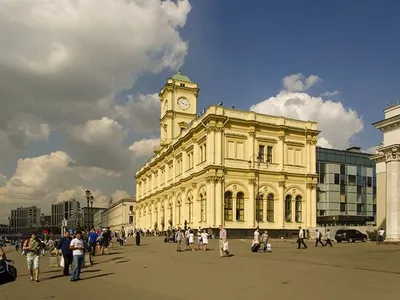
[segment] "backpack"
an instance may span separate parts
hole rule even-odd
[[[17,270],[13,265],[13,261],[0,259],[0,285],[11,282],[15,281],[17,277]]]

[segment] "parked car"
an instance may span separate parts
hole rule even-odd
[[[346,241],[350,243],[352,242],[359,241],[366,242],[367,240],[367,235],[357,230],[353,229],[348,229],[346,230],[337,230],[337,231],[335,235],[335,240],[339,243],[343,242],[341,241]]]

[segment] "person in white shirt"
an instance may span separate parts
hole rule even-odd
[[[200,226],[197,232],[197,246],[198,250],[201,250],[202,248],[202,239],[201,234],[202,230]]]
[[[191,230],[190,226],[186,231],[185,233],[186,243],[186,250],[189,250],[189,235]]]
[[[331,248],[333,246],[331,240],[331,236],[330,231],[331,230],[327,229],[326,234],[326,241],[325,246],[330,245]]]
[[[306,250],[307,248],[307,247],[305,243],[304,242],[304,231],[300,225],[299,230],[297,244],[298,242],[298,249],[302,248],[301,247],[302,244]]]
[[[323,246],[322,247],[326,246],[322,243],[322,234],[317,228],[316,230],[316,238],[315,247],[317,247],[319,243]]]
[[[258,227],[254,233],[253,242],[253,244],[259,244],[260,242],[259,238],[260,236],[259,230]]]
[[[74,267],[72,271],[72,275],[71,280],[73,282],[80,280],[80,276],[81,268],[83,264],[84,256],[84,243],[82,239],[82,233],[78,230],[75,235],[76,237],[72,240],[70,244],[70,248],[73,252],[73,263]]]
[[[201,234],[202,243],[202,247],[205,252],[207,250],[208,242],[208,234],[204,228]]]
[[[188,237],[189,239],[189,246],[190,250],[195,251],[194,246],[194,235],[193,230],[190,230]]]
[[[377,245],[383,242],[384,241],[384,237],[385,231],[382,227],[377,233]]]

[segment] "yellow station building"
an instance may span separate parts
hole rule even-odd
[[[215,228],[222,224],[226,229],[236,230],[253,229],[258,226],[272,231],[295,230],[300,226],[307,228],[316,227],[316,187],[317,183],[316,160],[317,122],[302,121],[228,108],[213,104],[199,115],[197,109],[197,99],[200,87],[186,76],[179,72],[170,78],[160,92],[161,115],[160,122],[161,131],[160,146],[156,147],[154,157],[136,172],[136,201],[135,214],[136,228],[164,230],[170,226],[183,227],[185,223],[192,228]]]

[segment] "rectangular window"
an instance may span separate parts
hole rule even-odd
[[[346,203],[340,203],[340,212],[345,212],[346,210]]]
[[[362,204],[357,204],[357,215],[362,215]]]
[[[272,195],[267,198],[267,221],[270,222],[274,222],[274,200]]]
[[[368,187],[372,187],[372,177],[367,177],[367,185]]]
[[[356,184],[356,175],[348,175],[348,185],[355,186]]]
[[[133,211],[133,205],[130,205],[129,208],[130,211]]]
[[[205,162],[207,159],[206,145],[205,143],[201,145],[200,145],[199,150],[200,154],[199,152],[200,163]]]
[[[265,146],[263,145],[259,145],[258,155],[258,159],[259,157],[260,161],[263,161],[264,160],[264,156]]]
[[[271,146],[267,146],[267,153],[266,162],[272,163],[273,161],[273,147]]]
[[[320,183],[325,183],[326,168],[326,164],[325,163],[321,163],[320,165],[319,176]]]
[[[236,220],[239,221],[244,221],[244,198],[242,197],[237,197],[236,202]]]
[[[256,214],[257,222],[263,222],[263,212],[264,208],[263,203],[263,198],[259,198],[261,199],[257,199],[256,204]]]
[[[133,224],[133,216],[129,216],[129,224]]]
[[[236,145],[236,159],[241,160],[245,159],[244,158],[244,144],[240,142],[237,142]]]
[[[340,175],[338,174],[334,174],[334,184],[339,185],[340,181]]]

